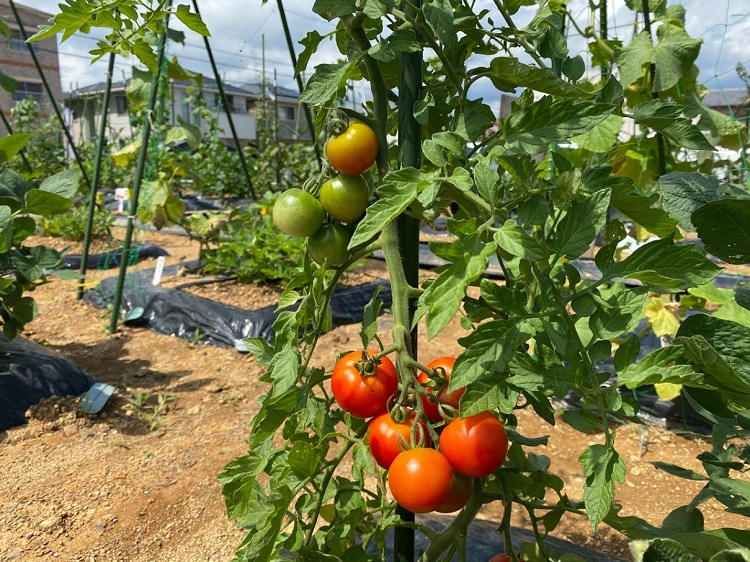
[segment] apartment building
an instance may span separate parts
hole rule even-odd
[[[0,36],[0,71],[18,82],[15,92],[8,92],[0,87],[0,109],[6,117],[10,118],[10,110],[17,102],[29,98],[35,99],[47,112],[52,112],[50,101],[42,84],[42,80],[35,66],[27,44],[10,6],[8,0],[0,0],[0,18],[10,27],[11,37]],[[59,101],[62,96],[57,39],[55,36],[30,44],[40,64],[55,99]],[[46,24],[53,15],[15,2],[15,5],[27,35],[33,35],[40,24]],[[0,119],[0,136],[7,134],[5,126]]]

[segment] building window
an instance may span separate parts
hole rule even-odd
[[[121,115],[126,114],[128,106],[127,97],[124,95],[118,95],[114,97],[115,106],[115,110],[116,114]]]
[[[28,53],[28,47],[20,30],[11,30],[11,36],[6,39],[6,45],[8,50],[18,52]],[[35,53],[39,53],[39,43],[30,43]]]
[[[24,82],[18,82],[18,85],[15,91],[11,95],[12,102],[19,102],[27,99],[28,98],[32,98],[36,103],[40,104],[43,102],[42,83]]]
[[[291,106],[280,106],[279,109],[280,118],[284,120],[295,120],[295,107]]]

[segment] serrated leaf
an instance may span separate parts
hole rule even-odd
[[[513,220],[508,219],[501,228],[495,231],[494,235],[494,239],[498,246],[506,252],[518,257],[532,261],[536,261],[545,258],[545,253],[538,241],[531,236]]]
[[[634,364],[640,351],[640,339],[636,336],[631,336],[626,342],[619,346],[614,355],[614,363],[615,369],[619,372],[631,365]]]
[[[677,338],[686,337],[685,345],[690,345],[686,349],[692,361],[728,388],[738,392],[746,393],[750,392],[750,350],[745,344],[750,336],[750,328],[741,325],[731,321],[712,317],[704,314],[697,314],[688,317],[683,321],[677,334]]]
[[[452,257],[452,263],[446,267],[418,298],[416,318],[426,317],[427,333],[429,339],[433,338],[444,329],[456,314],[470,284],[478,278],[487,269],[489,258],[495,251],[495,243],[488,243],[483,241],[477,232],[457,241],[451,246],[452,256],[440,256],[445,258]]]
[[[589,95],[580,89],[561,79],[549,68],[542,68],[525,64],[513,57],[496,57],[491,61],[489,69],[480,69],[488,71],[487,75],[497,89],[514,94],[518,88],[525,88],[563,98],[567,97],[579,99]]]
[[[465,102],[465,106],[458,118],[456,126],[456,133],[460,135],[465,141],[470,142],[474,141],[495,124],[496,120],[495,116],[490,107],[480,100],[469,100]]]
[[[695,226],[699,237],[704,244],[707,251],[717,257],[729,263],[736,264],[743,264],[750,263],[750,200],[738,200],[724,199],[710,202],[696,209],[691,216],[691,221]]]
[[[639,288],[630,289],[621,287],[611,295],[607,297],[605,301],[608,306],[602,306],[587,320],[594,339],[601,339],[608,340],[630,331],[636,327],[642,317],[648,296],[647,291]]]
[[[606,119],[613,112],[613,106],[578,100],[566,100],[556,101],[550,96],[546,96],[540,100],[512,113],[504,122],[503,129],[507,139],[507,147],[516,152],[536,154],[546,151],[550,144],[564,142],[575,136],[585,133]]]
[[[424,4],[423,9],[424,18],[430,28],[443,44],[448,44],[453,38],[453,29],[454,25],[453,10],[450,0],[434,0]]]
[[[179,4],[177,8],[175,15],[186,27],[204,37],[210,37],[211,35],[207,27],[199,15],[190,11],[190,7],[185,4]]]
[[[492,320],[479,325],[472,334],[457,341],[466,349],[456,358],[449,385],[450,390],[468,385],[484,376],[503,372],[511,359],[517,347],[529,339],[534,331],[524,324],[509,320]]]
[[[356,0],[315,0],[312,8],[314,12],[329,21],[333,20],[333,19],[352,14],[356,12]]]
[[[571,142],[584,149],[596,153],[605,153],[610,150],[615,143],[623,123],[623,117],[617,115],[611,114],[598,124],[582,135],[578,135],[570,138]]]
[[[594,531],[610,512],[615,495],[615,483],[623,483],[625,474],[625,462],[615,450],[607,448],[605,445],[595,444],[588,447],[578,459],[583,464],[583,468],[586,479],[584,486],[584,502],[589,520]]]
[[[659,178],[658,183],[664,201],[663,205],[672,217],[676,218],[680,227],[689,232],[694,232],[695,229],[691,221],[691,215],[697,208],[711,201],[719,199],[719,181],[714,177],[698,173],[672,172]]]
[[[376,191],[378,199],[367,208],[365,216],[357,226],[349,244],[350,250],[370,240],[383,230],[385,226],[406,210],[417,197],[418,191],[428,183],[421,175],[419,171],[413,168],[404,168],[387,174]]]
[[[563,413],[563,419],[572,427],[578,431],[584,433],[588,433],[594,431],[601,430],[601,424],[597,417],[585,410],[565,410]]]
[[[557,255],[573,259],[583,254],[594,240],[606,222],[610,198],[610,190],[605,189],[597,192],[582,201],[574,203],[571,208],[559,224],[554,242],[554,247]]]
[[[374,291],[370,300],[364,308],[363,312],[363,316],[360,334],[363,345],[363,349],[368,349],[371,342],[377,333],[378,327],[377,320],[384,302],[378,296],[384,287],[382,286],[377,286]]]
[[[705,377],[692,366],[684,364],[685,360],[683,354],[684,348],[678,345],[673,345],[657,349],[643,359],[638,363],[631,363],[618,370],[617,384],[631,389],[663,382],[668,382],[698,387],[711,387],[705,381]],[[676,363],[682,360],[682,364]]]
[[[623,261],[615,263],[606,269],[604,276],[610,279],[621,277],[639,280],[656,292],[672,293],[703,284],[714,278],[722,269],[694,249],[692,245],[674,245],[669,238],[650,242],[640,247]]]
[[[321,64],[316,66],[314,74],[308,81],[299,99],[300,103],[307,103],[312,105],[327,104],[333,100],[338,98],[340,93],[346,85],[347,81],[351,79],[355,76],[357,67],[356,61],[328,64]]]
[[[610,203],[613,207],[642,226],[651,233],[663,238],[671,236],[675,233],[675,228],[678,223],[670,209],[670,213],[654,206],[651,198],[638,194],[632,185],[618,185],[613,188]]]
[[[620,82],[627,87],[649,72],[651,64],[655,64],[655,73],[653,86],[655,91],[665,91],[675,86],[683,75],[690,70],[700,50],[701,41],[692,39],[683,29],[670,25],[663,25],[664,29],[659,31],[659,41],[657,45],[653,44],[651,35],[644,30],[626,47],[618,55],[617,61],[620,72]]]
[[[508,413],[512,412],[517,405],[520,394],[517,390],[512,389],[505,384],[492,384],[481,382],[476,382],[469,386],[460,401],[460,411],[461,417],[466,417],[486,411],[492,411],[497,409],[501,412]]]

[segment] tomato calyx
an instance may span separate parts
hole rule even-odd
[[[349,118],[344,112],[339,109],[334,109],[329,112],[326,121],[326,128],[331,136],[338,136],[344,133],[349,126]]]
[[[365,350],[363,349],[361,359],[355,362],[354,366],[363,377],[373,376],[377,371],[378,367],[380,364],[380,357],[377,355],[371,355]]]

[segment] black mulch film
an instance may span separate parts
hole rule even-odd
[[[280,312],[274,305],[250,311],[221,303],[178,290],[152,285],[153,270],[145,270],[127,275],[122,297],[126,325],[147,327],[157,332],[192,341],[223,347],[234,347],[244,352],[243,339],[260,336],[270,343],[273,337],[273,324]],[[363,310],[377,288],[382,287],[380,294],[386,308],[391,305],[390,283],[383,280],[336,291],[331,300],[333,327],[361,322]],[[105,308],[112,302],[116,279],[110,277],[84,295],[84,301],[98,308]],[[174,270],[166,267],[164,273],[169,274]]]
[[[89,255],[86,261],[86,268],[89,270],[101,270],[119,267],[122,259],[122,249],[120,248],[109,252]],[[146,259],[155,258],[162,256],[167,256],[170,254],[164,249],[152,244],[147,244],[138,247],[130,249],[130,263],[133,264]],[[63,263],[59,269],[68,269],[77,270],[81,267],[82,257],[81,255],[72,254],[63,256]]]
[[[29,407],[50,396],[80,395],[88,391],[97,380],[86,373],[70,360],[20,336],[15,337],[11,342],[0,334],[0,431],[26,423],[25,412]]]

